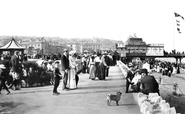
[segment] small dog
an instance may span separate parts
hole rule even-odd
[[[116,95],[108,94],[107,97],[106,101],[107,99],[107,104],[109,107],[112,100],[115,101],[116,101],[117,106],[119,106],[119,104],[118,103],[121,98],[122,93],[120,91],[116,93],[118,94]]]

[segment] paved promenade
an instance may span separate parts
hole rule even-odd
[[[109,77],[106,78],[106,81],[101,81],[97,79],[93,81],[93,80],[88,79],[88,74],[79,74],[80,79],[78,89],[66,91],[62,91],[60,84],[58,91],[62,93],[58,96],[53,96],[52,93],[53,86],[38,87],[28,88],[23,88],[18,91],[11,91],[11,95],[5,95],[7,91],[3,90],[0,96],[0,114],[124,114],[140,114],[139,107],[136,102],[134,98],[132,93],[125,94],[125,80],[123,76],[119,67],[115,66],[110,68],[110,72]],[[106,103],[106,98],[108,93],[116,94],[115,93],[120,90],[123,94],[119,103],[121,105],[117,107],[115,102],[112,102],[110,108]]]

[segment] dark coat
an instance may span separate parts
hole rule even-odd
[[[146,76],[142,78],[141,81],[142,88],[142,92],[146,94],[158,92],[157,93],[159,92],[159,86],[154,76]]]
[[[109,56],[105,55],[104,57],[105,59],[105,63],[109,66],[111,66],[111,58]]]
[[[67,68],[69,71],[69,60],[64,54],[61,59],[62,72],[63,70],[64,72]]]
[[[12,66],[11,70],[15,72],[19,72],[20,65],[19,61],[19,57],[18,57],[15,55],[14,54],[11,58],[11,66]]]
[[[54,77],[60,77],[61,73],[60,74],[60,69],[58,68],[54,68]]]
[[[128,80],[132,81],[132,79],[133,79],[135,74],[133,73],[129,70],[127,73],[126,80]]]

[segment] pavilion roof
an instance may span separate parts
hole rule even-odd
[[[0,47],[0,49],[26,49],[20,45],[13,37],[7,44],[2,47]]]

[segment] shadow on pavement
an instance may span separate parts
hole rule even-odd
[[[0,102],[0,114],[23,114],[32,110],[35,110],[41,107],[41,106],[36,105],[34,106],[29,106],[24,103],[20,103],[10,102]]]
[[[125,85],[116,85],[116,86],[90,86],[90,87],[84,87],[82,86],[82,87],[79,87],[76,89],[65,91],[65,94],[84,94],[84,93],[99,93],[100,91],[102,92],[110,92],[110,91],[106,91],[106,90],[109,90],[109,89],[111,90],[114,89],[114,88],[117,89],[117,88],[122,88],[125,87]],[[27,93],[43,93],[43,92],[52,92],[52,88],[46,90],[37,89],[37,90],[20,91],[21,92],[17,91],[17,92],[14,92],[14,93],[12,92],[12,94],[11,95],[13,95],[13,94],[27,94]],[[97,91],[88,92],[88,90],[93,90],[93,89],[97,89]],[[106,89],[105,91],[101,91],[101,89]],[[99,92],[98,90],[100,90]],[[82,92],[80,92],[81,90]],[[85,90],[83,91],[83,90]],[[75,91],[77,91],[75,92]],[[59,90],[60,91],[60,90]],[[79,90],[79,91],[78,91]],[[85,91],[85,92],[84,91]]]
[[[0,102],[0,114],[3,113],[12,113],[10,110],[14,109],[18,106],[23,104],[24,103],[20,103],[8,102]]]
[[[106,78],[105,82],[106,81],[116,81],[125,80],[124,76],[123,78],[113,78],[115,79],[110,78]]]
[[[82,92],[76,91],[76,90],[79,90],[80,89],[68,90],[68,91],[65,91],[65,93],[63,93],[62,91],[60,95],[70,95],[71,94],[72,95],[72,94],[91,94],[92,93],[112,92],[112,90],[108,88],[107,88],[107,91],[106,90],[105,91],[82,91]],[[51,92],[52,93],[52,90],[44,90],[44,91],[25,91],[25,92],[17,92],[17,93],[14,93],[12,94],[13,95],[13,94],[27,94],[27,93],[39,93],[40,92],[40,93],[43,93],[43,92]],[[76,92],[75,91],[76,91]]]
[[[108,89],[121,87],[125,87],[125,85],[117,85],[115,86],[92,86],[88,87],[84,86],[85,87],[80,87],[77,89]]]
[[[129,106],[136,105],[137,107],[137,104],[119,104],[119,106]]]

